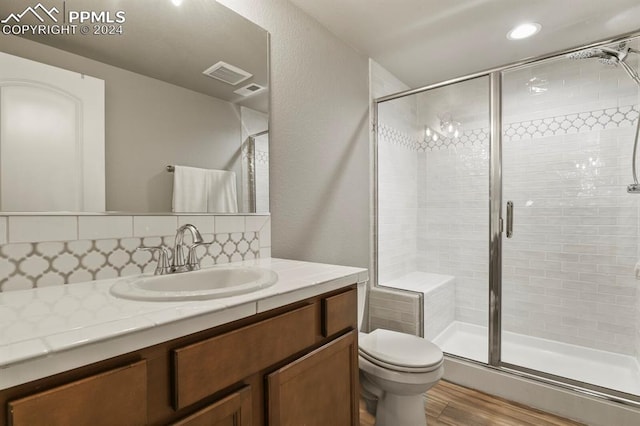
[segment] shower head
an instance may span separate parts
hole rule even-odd
[[[592,48],[582,50],[567,54],[566,57],[570,59],[579,59],[598,58],[601,63],[608,65],[620,65],[633,80],[640,86],[640,77],[636,71],[631,66],[625,62],[625,60],[630,52],[636,53],[640,53],[638,50],[626,47],[626,43],[621,43],[618,50],[606,47]]]
[[[568,54],[566,58],[573,59],[577,59],[598,58],[601,63],[608,65],[616,65],[624,60],[627,56],[631,49],[628,48],[620,50],[611,49],[606,47],[602,47],[598,48],[591,48],[578,51]]]

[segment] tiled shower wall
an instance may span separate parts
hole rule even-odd
[[[176,229],[189,222],[199,229],[209,246],[199,248],[198,255],[203,266],[271,256],[270,217],[266,215],[226,215],[222,216],[206,215],[137,216],[117,215],[68,215],[54,216],[18,215],[0,217],[0,292],[118,277],[154,271],[157,263],[149,252],[136,250],[140,245],[150,246],[163,245],[172,248]]]
[[[379,272],[378,283],[383,283],[416,270],[416,257],[417,225],[416,220],[417,206],[417,163],[413,143],[416,131],[416,102],[414,98],[406,98],[405,100],[387,103],[380,106],[385,122],[379,124],[378,141],[379,146],[378,161],[379,172],[378,189],[380,209],[378,213],[378,258]],[[371,61],[371,96],[375,98],[408,89],[408,87],[375,62]]]
[[[503,201],[512,200],[515,206],[514,238],[503,241],[503,325],[505,330],[605,350],[637,355],[638,291],[633,272],[638,244],[638,198],[626,193],[625,188],[630,175],[630,153],[633,137],[635,114],[630,121],[615,122],[617,108],[601,114],[600,124],[608,130],[580,128],[582,133],[566,134],[561,126],[554,136],[539,136],[546,131],[538,126],[535,131],[514,136],[505,135],[503,154]],[[457,279],[456,320],[485,325],[487,320],[487,263],[488,183],[487,176],[488,142],[432,150],[426,153],[425,177],[426,206],[418,218],[427,225],[420,226],[419,267],[428,271],[455,275]],[[507,129],[522,126],[511,124]],[[564,116],[558,122],[569,120]]]
[[[241,109],[241,137],[243,142],[241,151],[242,159],[242,180],[243,188],[242,207],[241,211],[251,211],[251,202],[250,197],[254,189],[249,188],[250,178],[249,152],[248,145],[250,140],[249,136],[257,134],[268,130],[269,126],[269,118],[267,114],[242,106]],[[254,177],[256,185],[255,190],[255,200],[256,212],[260,213],[269,211],[269,136],[266,134],[256,138],[255,143],[255,150]]]
[[[543,64],[505,78],[504,179],[504,202],[514,200],[515,208],[515,237],[504,242],[503,323],[506,330],[640,357],[640,302],[633,267],[638,258],[639,197],[625,193],[626,184],[630,183],[630,159],[638,107],[638,89],[619,68],[601,66],[597,61],[568,63]],[[456,320],[485,325],[487,320],[488,266],[488,129],[467,124],[461,139],[422,143],[417,136],[403,145],[412,147],[418,160],[417,270],[454,275],[456,279]],[[530,91],[527,85],[533,77],[546,91]],[[386,130],[382,125],[378,133],[399,134],[390,122]],[[418,101],[418,122],[422,120]]]
[[[392,140],[382,136],[379,140],[379,165],[380,177],[384,173],[385,178],[378,180],[379,199],[378,224],[378,230],[379,246],[378,251],[379,273],[378,283],[382,284],[416,270],[416,261],[417,227],[416,218],[418,203],[416,196],[417,188],[417,159],[415,153],[408,148],[394,144]]]
[[[455,316],[456,320],[483,325],[487,325],[488,293],[488,262],[489,186],[488,182],[489,162],[488,143],[487,139],[460,147],[451,147],[418,153],[420,170],[418,227],[419,233],[417,250],[419,271],[452,275],[456,277]]]
[[[255,174],[256,186],[255,190],[256,202],[256,212],[268,212],[270,208],[269,204],[270,200],[269,187],[269,135],[264,135],[257,138],[255,145]]]
[[[630,177],[630,153],[633,137],[632,128],[628,126],[566,135],[507,140],[504,151],[504,200],[512,200],[515,206],[514,237],[503,241],[503,322],[507,330],[569,343],[628,354],[635,354],[637,286],[633,273],[638,241],[638,197],[626,193],[626,185]]]

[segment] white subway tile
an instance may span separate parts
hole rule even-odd
[[[8,231],[9,243],[33,242],[48,241],[68,241],[78,239],[78,221],[77,216],[10,216],[8,219]]]
[[[4,244],[8,242],[7,232],[8,230],[8,223],[7,225],[8,218],[3,216],[1,217],[0,218],[0,244]]]
[[[78,227],[79,239],[105,239],[133,237],[133,216],[78,216]]]
[[[178,216],[133,216],[134,236],[137,237],[166,236],[175,234],[178,227]]]
[[[266,225],[270,222],[270,216],[245,216],[245,228],[247,232],[255,232],[259,231]]]
[[[215,216],[215,227],[216,233],[228,233],[245,232],[245,216]]]

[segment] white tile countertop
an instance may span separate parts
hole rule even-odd
[[[257,266],[273,270],[278,274],[278,281],[272,286],[256,292],[224,298],[199,301],[164,302],[138,301],[117,298],[110,293],[110,287],[120,278],[0,293],[0,389],[4,389],[207,329],[337,289],[356,282],[368,281],[367,269],[270,258],[228,264]]]

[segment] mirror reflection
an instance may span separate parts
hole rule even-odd
[[[0,3],[0,20],[2,24],[0,64],[0,212],[117,211],[136,213],[188,212],[268,212],[268,32],[212,0],[157,1],[105,0],[91,2],[92,13],[81,23],[78,12],[87,9],[87,3],[79,0],[53,1],[28,4],[22,0],[11,0]],[[75,25],[75,33],[51,30]],[[44,26],[47,30],[31,31],[34,26]]]

